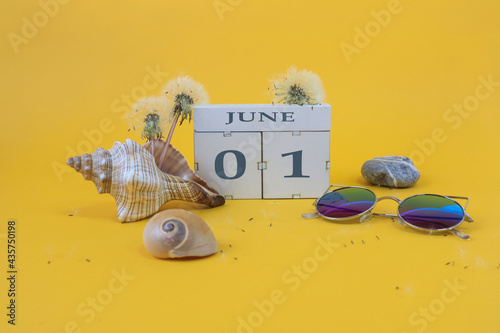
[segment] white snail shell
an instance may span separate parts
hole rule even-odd
[[[180,209],[170,209],[159,213],[153,216],[147,224],[144,230],[143,237],[144,244],[147,250],[155,257],[164,259],[167,258],[198,257],[207,256],[216,253],[218,249],[217,243],[212,231],[206,222],[199,216],[191,212]]]

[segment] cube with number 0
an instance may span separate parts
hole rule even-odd
[[[194,121],[195,171],[213,187],[228,199],[318,198],[329,185],[330,163],[330,131],[331,109],[329,104],[313,105],[286,105],[244,104],[242,105],[218,105],[196,106],[193,113]]]

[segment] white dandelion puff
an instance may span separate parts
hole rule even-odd
[[[167,110],[168,105],[166,97],[147,97],[138,101],[132,108],[127,118],[129,120],[131,128],[136,131],[141,131],[141,137],[147,141],[149,141],[162,138],[166,132],[170,122]]]
[[[317,104],[322,103],[325,97],[325,94],[321,79],[317,74],[307,70],[298,70],[293,66],[288,69],[287,73],[278,76],[271,80],[271,87],[274,94],[273,103],[282,103],[303,105],[306,104]]]
[[[168,108],[170,110],[172,119],[173,118],[180,115],[180,125],[186,119],[191,120],[192,118],[193,105],[202,104],[208,104],[209,100],[208,94],[202,84],[193,80],[193,79],[188,76],[180,76],[175,79],[169,81],[164,87],[161,94],[169,99]]]
[[[166,97],[169,101],[167,109],[173,121],[163,150],[158,163],[160,166],[163,162],[178,119],[180,118],[180,126],[186,118],[190,122],[192,118],[193,106],[197,104],[208,104],[209,100],[208,95],[203,85],[195,81],[188,76],[180,76],[175,79],[169,81],[164,87],[161,94]]]

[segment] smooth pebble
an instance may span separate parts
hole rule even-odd
[[[400,156],[385,156],[381,157],[376,157],[365,162],[362,167],[361,172],[364,178],[369,182],[376,185],[399,188],[404,188],[413,186],[417,182],[420,177],[420,172],[415,167],[413,162],[408,157]]]

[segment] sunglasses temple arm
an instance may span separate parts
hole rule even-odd
[[[332,187],[336,186],[334,185],[330,185],[324,192],[320,197],[314,200],[313,205],[314,206],[316,207],[317,204],[321,197],[322,197],[328,193]],[[303,214],[303,217],[306,218],[313,218],[311,217],[304,217],[304,215],[309,215],[307,214]],[[312,214],[314,213],[309,213]]]
[[[350,187],[346,185],[343,185],[331,184],[324,192],[322,195],[313,202],[313,206],[316,206],[319,200],[325,195],[329,192],[332,187]],[[314,217],[316,217],[315,215]]]
[[[467,212],[466,214],[465,211],[467,208],[468,204],[470,200],[468,197],[456,196],[445,196],[452,199],[459,199],[466,200],[466,202],[464,206],[463,207],[465,215],[465,221],[470,222],[474,222],[474,221]]]
[[[331,184],[323,194],[322,196],[323,196],[329,192],[332,187],[342,188],[345,187],[351,187],[347,185]]]
[[[454,199],[459,199],[466,200],[466,204],[464,206],[464,210],[466,210],[469,202],[471,200],[467,197],[457,196],[446,196],[446,197]]]

